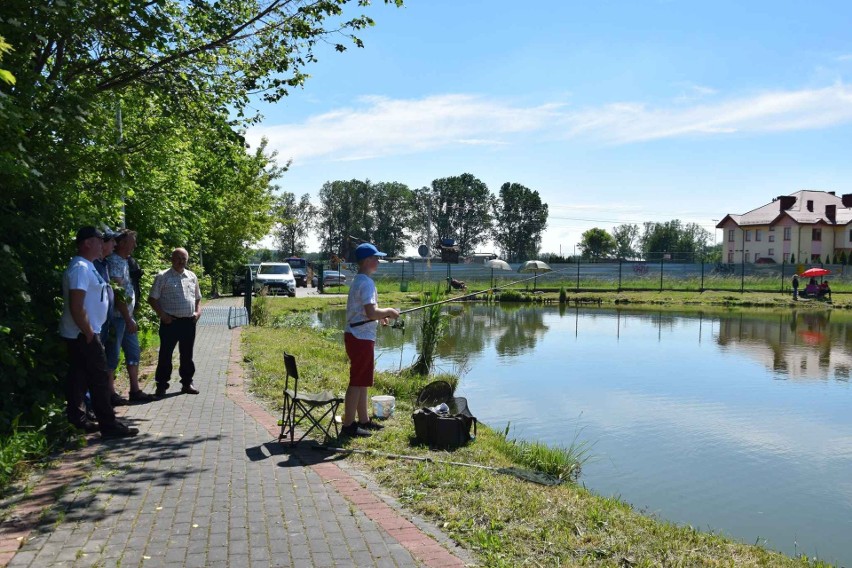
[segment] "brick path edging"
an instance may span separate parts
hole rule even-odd
[[[428,566],[437,568],[450,567],[463,567],[472,564],[451,553],[433,538],[410,520],[405,518],[372,491],[364,487],[361,482],[335,462],[324,462],[308,466],[326,482],[331,485],[354,506],[359,508],[369,518],[384,529],[414,556]],[[241,328],[237,328],[232,335],[227,386],[227,396],[251,416],[276,439],[281,431],[277,418],[246,395],[244,386],[241,350]],[[457,553],[461,555],[463,551],[459,548]]]

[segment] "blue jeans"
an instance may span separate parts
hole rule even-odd
[[[127,366],[138,366],[140,359],[140,349],[137,333],[130,334],[126,332],[126,324],[122,316],[111,318],[110,324],[113,331],[110,336],[106,346],[107,367],[114,372],[118,366],[120,349],[123,349]]]

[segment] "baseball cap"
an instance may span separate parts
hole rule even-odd
[[[88,239],[93,237],[97,237],[103,239],[104,237],[103,233],[93,226],[84,226],[79,229],[76,236],[76,243],[80,243]]]
[[[372,256],[386,256],[386,253],[380,252],[373,244],[369,243],[362,243],[356,247],[355,252],[355,256],[358,261],[365,259]]]
[[[103,234],[103,239],[104,241],[108,241],[114,239],[116,239],[120,233],[112,230],[108,227],[104,227]]]

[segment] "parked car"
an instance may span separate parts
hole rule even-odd
[[[260,264],[254,279],[254,292],[259,293],[266,288],[267,293],[276,294],[283,293],[295,298],[296,294],[295,290],[296,284],[292,269],[288,263],[282,263],[271,262]]]
[[[332,270],[327,270],[323,272],[323,286],[336,285],[346,285],[346,276],[343,272]],[[318,278],[315,273],[312,278],[312,286],[316,287],[318,284]]]
[[[260,264],[248,264],[246,265],[241,265],[235,272],[232,278],[232,292],[234,296],[240,296],[244,294],[247,288],[246,281],[246,273],[249,268],[253,279]]]
[[[308,282],[307,273],[308,265],[306,259],[297,257],[291,257],[284,260],[291,266],[296,283],[296,286],[308,287]]]

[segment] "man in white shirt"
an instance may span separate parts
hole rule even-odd
[[[63,275],[63,311],[58,329],[67,346],[70,365],[65,387],[67,416],[70,424],[90,432],[100,430],[102,437],[118,437],[135,436],[139,429],[129,427],[116,419],[110,400],[110,392],[105,352],[100,337],[101,329],[108,315],[109,301],[108,289],[109,285],[97,271],[92,261],[102,256],[103,234],[91,225],[79,229],[76,238],[78,255],[73,257]],[[98,420],[97,424],[86,419],[84,398],[87,388],[91,395],[95,414]]]
[[[195,274],[186,268],[189,255],[185,248],[176,248],[171,255],[172,267],[157,274],[147,301],[160,318],[159,336],[160,346],[157,367],[155,373],[156,388],[155,397],[162,398],[167,392],[172,371],[172,358],[176,345],[179,350],[179,375],[182,386],[181,392],[185,394],[200,394],[193,384],[194,369],[193,352],[197,321],[201,314],[200,304],[201,294],[198,280]]]

